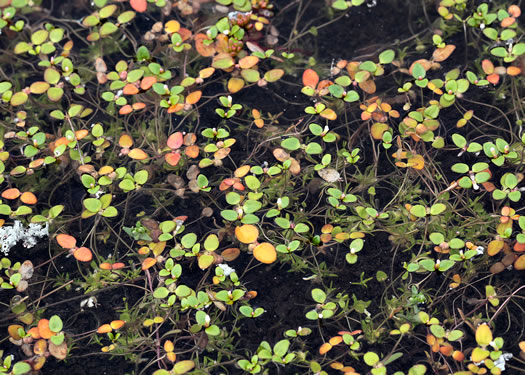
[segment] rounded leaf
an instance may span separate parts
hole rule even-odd
[[[269,264],[273,263],[276,259],[277,258],[277,254],[274,246],[268,242],[264,242],[256,246],[253,251],[253,254],[256,259],[262,263]]]
[[[73,255],[78,261],[85,262],[90,262],[92,259],[92,254],[91,250],[86,247],[80,247],[74,251]]]
[[[75,247],[76,245],[76,239],[72,236],[65,234],[60,234],[56,236],[56,239],[58,243],[62,248],[67,249],[71,249]]]
[[[128,154],[129,157],[135,160],[143,160],[148,158],[148,156],[143,150],[138,148],[133,148],[135,149],[130,150]]]
[[[248,244],[255,242],[258,238],[259,232],[258,228],[254,225],[250,224],[247,224],[236,227],[235,232],[235,234],[238,240],[243,243]]]

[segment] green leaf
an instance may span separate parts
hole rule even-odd
[[[446,206],[445,205],[441,203],[437,203],[437,204],[432,205],[430,209],[430,214],[433,215],[438,215],[445,211],[446,210]]]
[[[195,366],[195,365],[194,361],[190,360],[184,360],[176,363],[172,370],[173,375],[182,375],[192,370]]]
[[[61,331],[63,327],[63,323],[61,319],[58,315],[53,315],[49,320],[49,327],[51,331],[57,333]]]
[[[187,234],[183,236],[181,240],[181,244],[187,249],[192,248],[195,243],[196,243],[197,239],[197,235],[194,233],[187,233]]]
[[[469,171],[469,167],[467,164],[461,163],[455,163],[451,168],[452,171],[458,173],[466,173]]]
[[[38,30],[31,35],[31,42],[36,45],[40,45],[46,41],[48,37],[49,33],[47,30]]]
[[[420,205],[415,205],[410,208],[410,213],[415,216],[421,218],[425,217],[426,215],[426,209],[424,206]]]
[[[95,213],[96,213],[102,208],[102,204],[100,200],[93,198],[86,198],[83,202],[84,207],[89,211]]]
[[[159,299],[166,298],[169,294],[169,290],[165,287],[160,287],[154,290],[153,297]]]
[[[251,190],[255,191],[259,189],[261,185],[261,184],[258,178],[254,176],[250,175],[249,175],[245,177],[245,182],[248,188]]]
[[[281,142],[281,147],[282,147],[288,150],[293,151],[298,149],[301,147],[301,143],[298,139],[294,137],[291,137],[286,139]]]
[[[379,56],[379,60],[380,64],[388,64],[392,62],[395,57],[395,53],[394,51],[389,49],[382,52]]]
[[[208,235],[204,243],[204,248],[208,251],[213,251],[217,249],[219,245],[219,240],[216,234],[212,234]]]
[[[14,375],[20,375],[25,374],[31,371],[31,367],[28,363],[24,362],[19,362],[15,363],[12,370]]]
[[[422,79],[426,77],[426,72],[422,65],[418,63],[415,63],[413,67],[412,74],[415,79],[418,80]]]
[[[366,364],[370,366],[374,366],[375,364],[379,362],[379,357],[376,353],[372,352],[366,352],[363,358]]]
[[[282,340],[281,340],[275,344],[273,350],[275,355],[282,358],[287,352],[290,345],[290,343],[288,340],[284,339]]]
[[[111,22],[105,22],[100,28],[99,32],[101,37],[104,37],[109,35],[117,31],[118,29],[118,27],[114,24]]]
[[[503,47],[497,47],[490,50],[491,54],[498,57],[503,57],[507,56],[507,50]]]
[[[312,297],[315,302],[323,304],[326,300],[327,296],[325,292],[322,290],[318,288],[314,288],[311,292]]]
[[[310,142],[306,147],[305,152],[308,154],[312,155],[317,154],[321,154],[323,151],[322,147],[317,143],[315,142]]]

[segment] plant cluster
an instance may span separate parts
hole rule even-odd
[[[0,373],[22,375],[92,356],[122,360],[126,373],[164,375],[232,373],[263,374],[499,374],[508,369],[519,370],[525,363],[524,321],[525,219],[523,207],[525,148],[523,91],[525,52],[518,4],[448,0],[420,5],[420,31],[393,45],[376,47],[372,53],[326,61],[323,52],[304,50],[324,32],[364,9],[365,0],[331,1],[317,5],[302,0],[285,5],[267,0],[134,0],[126,1],[96,0],[77,9],[48,9],[40,0],[0,0],[0,239],[4,256],[0,261],[1,327]],[[289,37],[289,14],[296,11]],[[320,18],[305,19],[322,9]]]

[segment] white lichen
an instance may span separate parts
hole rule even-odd
[[[12,226],[6,226],[0,227],[0,235],[1,251],[7,256],[11,248],[16,245],[20,241],[22,241],[25,248],[30,248],[36,245],[38,238],[49,236],[48,225],[43,226],[37,223],[31,223],[26,229],[20,221],[15,221]]]

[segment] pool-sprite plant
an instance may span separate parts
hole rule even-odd
[[[378,42],[367,28],[351,47],[327,52],[327,39],[337,39],[344,20],[361,15],[364,1],[292,2],[281,7],[268,0],[167,1],[163,0],[95,1],[82,7],[54,7],[37,0],[0,0],[0,39],[4,47],[0,65],[0,240],[5,257],[0,261],[2,299],[0,372],[18,374],[45,372],[51,356],[75,366],[97,356],[110,355],[123,372],[150,372],[158,375],[194,373],[387,373],[420,375],[434,371],[460,374],[513,372],[522,367],[523,345],[503,349],[503,338],[521,330],[520,303],[524,289],[513,281],[525,267],[525,219],[519,205],[523,188],[523,47],[519,4],[449,0],[413,7],[396,29]],[[365,3],[379,34],[384,30],[382,12],[402,14],[405,4]],[[502,324],[509,329],[491,337]],[[355,25],[349,24],[346,34],[353,36]]]

